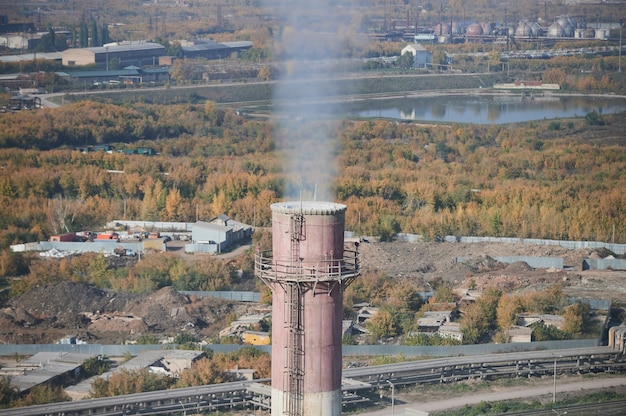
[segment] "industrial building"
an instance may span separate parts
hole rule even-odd
[[[344,248],[345,205],[327,202],[301,201],[272,204],[272,252],[258,252],[255,257],[255,274],[272,289],[272,416],[340,416],[342,408],[341,398],[343,311],[343,291],[359,274],[358,243],[351,248]]]
[[[20,393],[26,393],[36,386],[47,384],[53,385],[63,380],[67,381],[72,380],[76,381],[80,379],[80,369],[84,361],[94,356],[94,354],[90,354],[59,352],[40,352],[10,367],[4,366],[0,372],[0,376],[6,376],[10,378],[11,384],[15,386]]]
[[[515,23],[478,22],[469,24],[464,24],[453,20],[443,21],[429,28],[421,28],[419,33],[412,35],[414,42],[420,43],[454,43],[463,42],[486,43],[507,43],[513,40],[517,42],[540,41],[544,43],[549,42],[585,39],[608,40],[611,30],[619,30],[619,23],[597,23],[592,24],[564,15],[556,17],[552,23],[534,21],[523,19]]]
[[[159,61],[159,57],[164,55],[165,51],[165,47],[159,44],[150,42],[125,42],[123,43],[112,43],[101,47],[79,48],[74,48],[68,49],[62,52],[62,64],[65,66],[75,66],[96,65],[101,68],[107,69],[112,59],[118,60],[118,66],[121,67],[132,65],[139,67],[147,65],[157,65]]]
[[[242,51],[249,49],[253,46],[252,42],[247,41],[225,42],[220,43],[216,42],[211,39],[201,39],[182,43],[181,48],[183,52],[183,57],[192,59],[195,58],[220,59],[229,58],[232,54],[236,54]]]
[[[110,84],[113,85],[121,83],[126,84],[140,84],[148,82],[168,82],[170,78],[169,75],[169,69],[165,67],[147,68],[140,68],[132,65],[121,69],[115,70],[79,71],[65,71],[56,73],[59,77],[70,83],[88,86],[97,86]]]
[[[187,252],[220,253],[228,250],[234,246],[250,238],[253,230],[251,226],[235,221],[222,214],[209,222],[199,221],[193,224],[192,231],[192,243],[186,245],[185,250]]]

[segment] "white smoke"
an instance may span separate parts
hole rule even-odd
[[[273,112],[279,122],[275,136],[277,147],[283,152],[288,181],[284,196],[293,199],[334,200],[332,182],[336,172],[334,157],[338,123],[329,123],[327,115],[341,115],[337,104],[332,104],[332,97],[336,95],[339,71],[337,69],[342,57],[341,34],[345,36],[346,28],[350,26],[348,8],[338,6],[336,1],[322,0],[263,0],[268,13],[280,22],[280,29],[275,33],[274,62],[280,67],[280,80],[274,92]]]

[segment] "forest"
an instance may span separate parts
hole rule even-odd
[[[269,249],[272,235],[263,229],[271,224],[270,204],[284,198],[287,181],[284,160],[291,149],[278,147],[273,137],[277,120],[247,117],[215,103],[159,105],[143,103],[115,104],[82,101],[54,109],[0,115],[0,278],[12,280],[11,295],[16,295],[41,282],[68,280],[94,284],[104,288],[143,293],[167,286],[190,290],[254,289],[254,279],[238,279],[237,270],[251,277],[252,253],[227,263],[211,259],[189,262],[170,254],[148,258],[132,268],[110,268],[102,255],[74,256],[52,263],[28,254],[11,253],[9,245],[44,240],[53,234],[75,231],[96,231],[113,219],[183,221],[209,220],[222,213],[236,220],[256,226],[255,245]],[[545,120],[509,125],[428,125],[381,120],[334,120],[335,136],[326,145],[331,146],[336,172],[332,185],[334,200],[347,204],[346,229],[360,236],[376,236],[391,241],[398,232],[418,234],[433,242],[446,235],[487,236],[626,242],[625,182],[626,160],[622,133],[626,122],[622,115],[592,114],[569,120]],[[159,153],[153,156],[121,153],[116,150],[150,146]],[[76,146],[110,144],[113,150],[82,153]],[[325,122],[304,123],[300,134],[306,137],[309,128],[320,129]]]
[[[582,118],[508,125],[424,125],[383,120],[340,120],[336,137],[328,144],[334,148],[337,174],[332,185],[336,201],[348,204],[346,228],[358,235],[375,235],[389,240],[397,232],[420,234],[430,239],[446,235],[468,235],[626,242],[624,171],[626,159],[619,133],[622,117],[592,113]],[[270,225],[269,205],[284,196],[285,174],[282,165],[285,149],[277,149],[272,138],[273,122],[247,118],[212,102],[163,106],[143,104],[129,106],[88,102],[81,102],[54,109],[0,115],[1,212],[0,247],[44,239],[61,232],[95,230],[112,219],[185,221],[208,220],[224,212],[236,221],[263,226]],[[81,153],[74,146],[109,143],[114,149],[147,146],[157,149],[157,156],[99,152]],[[593,139],[614,130],[613,139]]]

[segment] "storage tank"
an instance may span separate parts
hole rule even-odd
[[[451,28],[451,33],[454,35],[459,35],[463,34],[463,27],[457,22],[453,22]]]
[[[450,27],[447,23],[443,22],[440,23],[433,27],[434,33],[434,34],[438,36],[449,35],[450,33]]]
[[[547,37],[554,38],[556,38],[565,37],[565,31],[563,27],[557,22],[555,22],[548,28]]]
[[[563,37],[574,37],[574,31],[576,27],[576,20],[569,16],[560,16],[556,18],[556,22],[562,27],[563,31]]]
[[[495,23],[491,22],[484,22],[480,23],[481,27],[482,27],[482,31],[484,35],[492,35],[495,27]]]
[[[483,35],[483,28],[480,24],[476,23],[472,23],[474,24],[469,25],[467,30],[466,32],[467,36],[479,36]]]
[[[342,331],[343,291],[359,274],[358,243],[344,249],[345,205],[329,202],[308,201],[272,203],[272,252],[257,252],[255,258],[255,274],[272,289],[272,375],[271,379],[272,399],[272,416],[341,416]]]
[[[517,26],[515,30],[514,35],[515,37],[524,38],[536,37],[537,32],[533,29],[533,25],[526,21],[520,21]]]

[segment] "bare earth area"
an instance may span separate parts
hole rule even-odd
[[[561,283],[566,294],[575,297],[612,300],[617,303],[626,303],[626,271],[613,271],[581,270],[584,258],[601,258],[599,254],[591,249],[568,250],[558,246],[545,246],[497,243],[417,243],[392,242],[388,243],[365,243],[360,245],[363,268],[383,270],[392,277],[420,279],[425,289],[429,289],[437,279],[450,284],[455,288],[468,289],[472,283],[476,290],[483,290],[489,287],[496,287],[505,292],[529,290],[542,290],[556,283]],[[492,258],[499,256],[527,256],[563,258],[564,269],[534,269],[522,262],[507,264],[497,262]]]
[[[259,305],[198,298],[181,295],[172,288],[164,288],[147,296],[108,292],[78,283],[64,282],[34,287],[23,295],[10,300],[0,308],[0,342],[12,344],[27,343],[53,343],[70,334],[90,343],[113,344],[135,339],[144,334],[153,334],[160,338],[188,331],[200,339],[210,338],[226,327],[231,319],[246,313],[255,313]],[[421,243],[391,242],[387,243],[361,243],[360,247],[363,271],[378,269],[394,278],[416,280],[426,291],[442,281],[460,289],[467,289],[471,286],[478,290],[495,286],[506,292],[544,289],[555,283],[561,283],[566,294],[575,297],[612,300],[616,305],[626,305],[626,271],[582,271],[582,263],[585,258],[598,258],[599,254],[590,249],[568,250],[560,247],[493,243]],[[526,256],[559,257],[564,259],[564,269],[534,269],[523,263],[503,264],[494,260],[493,256]]]

